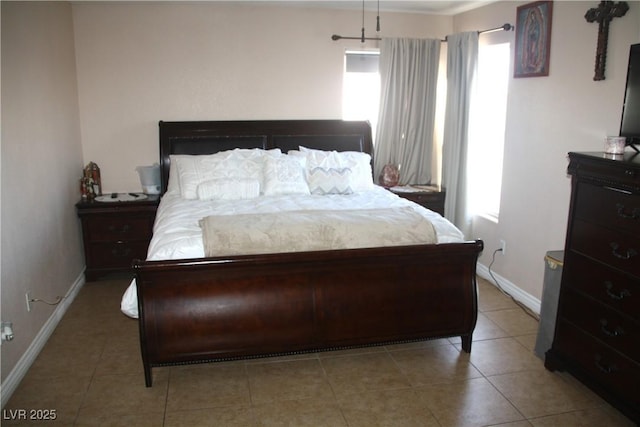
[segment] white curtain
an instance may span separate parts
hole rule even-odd
[[[470,101],[477,67],[478,49],[478,32],[467,32],[447,36],[447,95],[443,141],[442,170],[442,184],[446,188],[445,211],[445,217],[451,221],[467,235],[469,231],[470,220],[467,210],[466,195],[468,136]]]
[[[397,39],[386,38],[381,41],[380,50],[380,65],[381,87],[379,117],[374,155],[374,176],[378,178],[385,164],[392,163],[401,166],[400,175],[400,184],[430,183],[435,121],[437,80],[441,40],[409,39],[405,38]]]

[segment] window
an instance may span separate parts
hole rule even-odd
[[[509,77],[510,49],[509,43],[480,46],[478,56],[478,71],[475,90],[471,103],[469,132],[468,163],[468,207],[472,215],[483,215],[497,220],[499,215],[506,116],[507,98]]]
[[[345,54],[345,69],[343,87],[343,120],[368,120],[372,127],[372,132],[374,139],[376,134],[376,126],[378,118],[380,90],[379,59],[379,51],[347,51]]]

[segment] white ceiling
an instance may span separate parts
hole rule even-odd
[[[367,12],[377,11],[379,6],[380,11],[393,12],[403,12],[447,15],[453,15],[480,7],[493,2],[497,0],[386,0],[364,0],[364,7]],[[312,7],[361,10],[363,6],[363,0],[282,0],[273,2],[283,4]]]

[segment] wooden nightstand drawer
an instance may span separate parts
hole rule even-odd
[[[146,255],[149,242],[147,239],[140,241],[123,241],[96,243],[92,243],[89,248],[91,260],[99,260],[98,265],[102,268],[122,268],[129,269],[133,259],[146,259]]]
[[[88,238],[92,241],[108,241],[131,240],[149,240],[152,234],[153,224],[154,218],[148,215],[133,217],[118,215],[106,215],[104,216],[97,216],[88,222],[87,228]]]
[[[143,197],[139,195],[133,201],[112,202],[86,201],[80,202],[76,205],[78,216],[81,218],[86,266],[85,275],[88,280],[94,280],[105,274],[117,272],[124,272],[131,273],[131,264],[134,259],[145,259],[152,233],[159,196],[149,196]]]
[[[411,201],[440,214],[440,215],[444,216],[444,210],[446,191],[443,187],[435,186],[426,185],[422,186],[407,186],[408,191],[403,191],[401,187],[391,188],[388,190],[401,197]],[[423,187],[425,190],[418,190]]]

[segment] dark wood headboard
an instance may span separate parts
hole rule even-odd
[[[291,150],[296,150],[301,146],[322,150],[349,151],[365,152],[371,155],[373,165],[373,149],[370,123],[363,121],[319,120],[274,120],[270,121],[203,121],[159,122],[161,181],[161,193],[166,192],[169,174],[171,154],[212,154],[217,152],[239,148],[249,149],[254,148],[270,149],[279,148],[285,153]]]

